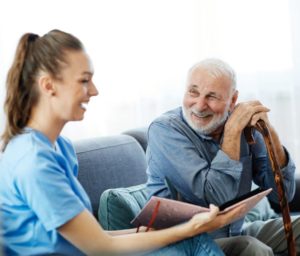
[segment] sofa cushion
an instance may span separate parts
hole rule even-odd
[[[146,188],[146,184],[141,184],[143,185],[139,185],[126,188],[109,189],[103,192],[100,198],[98,215],[101,226],[106,230],[116,230],[132,228],[134,227],[130,223],[145,204],[147,201]]]
[[[114,136],[100,137],[87,139],[83,139],[74,143],[75,149],[77,154],[79,165],[79,169],[78,178],[91,200],[94,215],[97,219],[97,214],[99,206],[99,198],[103,191],[110,188],[125,187],[141,184],[146,182],[146,163],[145,154],[143,150],[136,140],[130,136],[126,135],[116,135]]]

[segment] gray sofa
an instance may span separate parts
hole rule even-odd
[[[75,149],[77,153],[79,164],[79,180],[87,192],[92,202],[93,212],[98,220],[100,216],[100,222],[105,229],[121,229],[131,227],[130,221],[146,201],[146,196],[144,192],[145,186],[143,185],[146,181],[146,165],[145,152],[147,145],[147,132],[146,128],[140,128],[127,131],[122,134],[108,137],[101,137],[81,140],[74,143]],[[295,199],[290,203],[290,208],[293,214],[300,212],[300,177],[297,177],[297,189]],[[277,205],[271,204],[276,211],[280,210]],[[99,209],[100,195],[101,197],[101,209]]]
[[[131,136],[123,134],[114,136],[85,139],[74,142],[74,146],[78,157],[79,167],[78,179],[86,191],[90,198],[92,205],[94,215],[98,219],[99,200],[101,195],[105,190],[114,188],[127,187],[142,184],[146,182],[146,165],[145,152],[138,142]]]

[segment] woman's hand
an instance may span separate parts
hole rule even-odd
[[[190,221],[191,221],[196,229],[200,228],[202,226],[207,223],[211,222],[212,221],[216,218],[218,213],[219,213],[219,208],[216,206],[212,204],[210,204],[209,209],[210,207],[210,211],[206,212],[204,212],[194,215]]]
[[[210,232],[220,228],[227,225],[244,216],[247,212],[246,206],[243,203],[235,208],[225,213],[219,214],[219,208],[213,205],[210,205],[210,212],[200,213],[194,216],[193,217],[190,221],[183,225],[187,225],[188,233],[189,231],[189,236],[194,236],[201,233],[206,232]]]

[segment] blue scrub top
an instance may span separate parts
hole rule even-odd
[[[70,142],[62,137],[58,137],[54,146],[46,136],[39,132],[30,128],[26,128],[23,134],[14,137],[7,146],[2,156],[0,163],[0,215],[2,215],[2,231],[4,239],[5,250],[7,255],[37,255],[53,253],[57,253],[65,255],[82,255],[82,252],[66,240],[57,232],[57,228],[64,224],[79,214],[85,209],[91,210],[91,203],[86,193],[77,179],[78,169],[78,164],[75,152]]]

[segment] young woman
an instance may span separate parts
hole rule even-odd
[[[72,35],[58,30],[53,30],[41,37],[30,33],[24,34],[20,39],[14,60],[7,77],[7,93],[4,107],[7,117],[5,130],[2,136],[3,144],[3,153],[0,165],[0,198],[4,244],[7,255],[38,255],[53,254],[70,255],[129,254],[137,252],[145,252],[160,255],[224,255],[217,245],[205,234],[198,234],[213,230],[228,223],[243,211],[242,207],[221,216],[217,216],[218,208],[211,205],[211,212],[196,215],[188,222],[165,230],[135,233],[135,230],[108,232],[104,231],[93,216],[89,199],[76,177],[78,170],[76,155],[70,141],[60,136],[60,132],[68,121],[82,120],[90,99],[99,94],[92,80],[93,70],[89,59],[80,41]]]

